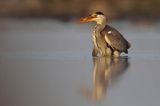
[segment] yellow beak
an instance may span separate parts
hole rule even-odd
[[[82,18],[78,21],[83,22],[95,21],[93,20],[97,17],[93,16],[88,16],[83,18]]]

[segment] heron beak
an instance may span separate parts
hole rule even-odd
[[[83,18],[82,18],[78,21],[82,22],[86,22],[95,21],[93,20],[97,17],[93,16],[88,16]]]

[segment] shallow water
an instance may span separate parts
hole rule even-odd
[[[7,19],[1,19],[0,22],[0,83],[0,106],[91,106],[95,105],[104,106],[144,106],[159,105],[160,91],[159,93],[160,85],[159,81],[160,69],[159,71],[160,59],[160,24],[158,23],[151,26],[138,26],[126,21],[109,23],[119,30],[132,45],[128,55],[118,59],[112,58],[92,58],[91,53],[92,48],[91,35],[91,28],[93,24],[64,23],[51,20],[31,20],[27,19],[23,20]]]

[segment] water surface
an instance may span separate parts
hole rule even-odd
[[[144,106],[159,105],[160,91],[159,93],[160,85],[159,81],[160,70],[159,72],[160,56],[160,24],[158,23],[151,26],[138,26],[126,21],[108,23],[118,29],[132,45],[128,55],[118,59],[110,58],[92,58],[91,53],[92,48],[91,33],[91,28],[93,24],[78,24],[73,22],[65,23],[52,20],[33,20],[27,19],[23,20],[9,19],[0,19],[0,86],[0,105],[3,106],[91,106],[95,105],[100,106]]]

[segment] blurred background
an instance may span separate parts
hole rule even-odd
[[[105,15],[107,15],[109,19],[145,19],[154,21],[159,19],[160,17],[160,13],[159,15],[160,10],[159,5],[160,7],[160,0],[120,0],[122,1],[116,0],[0,0],[0,16],[3,17],[33,17],[42,18],[40,17],[54,18],[67,21],[73,18],[82,16],[97,11],[101,11],[105,13]]]

